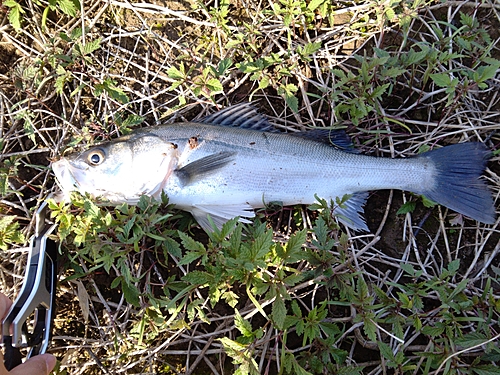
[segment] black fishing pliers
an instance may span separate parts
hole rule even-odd
[[[46,199],[36,213],[36,226],[35,235],[31,238],[28,262],[22,288],[3,322],[2,327],[5,365],[8,371],[22,363],[22,354],[20,348],[28,348],[27,358],[44,353],[47,349],[50,341],[55,308],[55,292],[57,277],[57,243],[47,237],[54,231],[58,224],[46,222],[47,204]]]

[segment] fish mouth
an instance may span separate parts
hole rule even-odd
[[[51,164],[52,169],[56,177],[56,182],[59,187],[62,191],[64,195],[64,200],[69,200],[70,191],[80,191],[80,185],[75,177],[73,172],[74,168],[68,160],[62,157],[61,159]]]

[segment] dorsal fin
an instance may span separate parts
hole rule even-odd
[[[242,104],[233,105],[197,120],[194,120],[194,122],[206,124],[243,128],[269,132],[275,132],[276,130],[273,125],[269,123],[267,118],[265,115],[261,114],[249,103],[240,103]]]
[[[231,127],[237,127],[266,132],[279,132],[268,120],[266,116],[260,113],[249,103],[241,103],[236,105],[230,106],[214,113],[193,121],[199,123]],[[314,129],[291,133],[287,133],[293,136],[312,140],[328,144],[347,152],[358,153],[350,138],[343,129],[326,129],[316,128]]]

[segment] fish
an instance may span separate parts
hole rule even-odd
[[[297,132],[284,132],[277,129],[249,103],[230,106],[196,121],[174,123],[137,129],[127,135],[94,146],[85,151],[64,156],[51,164],[59,186],[66,197],[74,190],[112,204],[136,204],[142,195],[149,195],[160,201],[162,193],[166,194],[170,203],[182,210],[190,212],[201,227],[207,231],[214,231],[213,224],[219,228],[228,220],[238,217],[240,221],[247,222],[255,215],[255,209],[261,208],[272,202],[279,202],[285,206],[316,203],[318,197],[328,201],[348,195],[349,199],[334,210],[338,219],[353,230],[370,232],[364,218],[363,207],[371,190],[396,189],[422,195],[435,202],[470,218],[486,224],[494,224],[496,217],[493,196],[482,176],[492,153],[482,142],[465,142],[437,148],[413,157],[389,158],[365,155],[356,150],[345,131],[316,128]]]

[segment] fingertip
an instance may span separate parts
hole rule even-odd
[[[47,368],[47,373],[50,373],[54,368],[56,364],[56,358],[54,355],[50,354],[47,353],[40,356],[44,357]]]
[[[8,297],[1,293],[0,294],[0,320],[3,320],[6,316],[12,304],[12,302]]]
[[[28,374],[33,375],[48,375],[54,368],[56,364],[56,358],[51,354],[41,354],[33,357],[29,359],[24,363],[20,365],[15,367],[8,375],[24,375]]]

